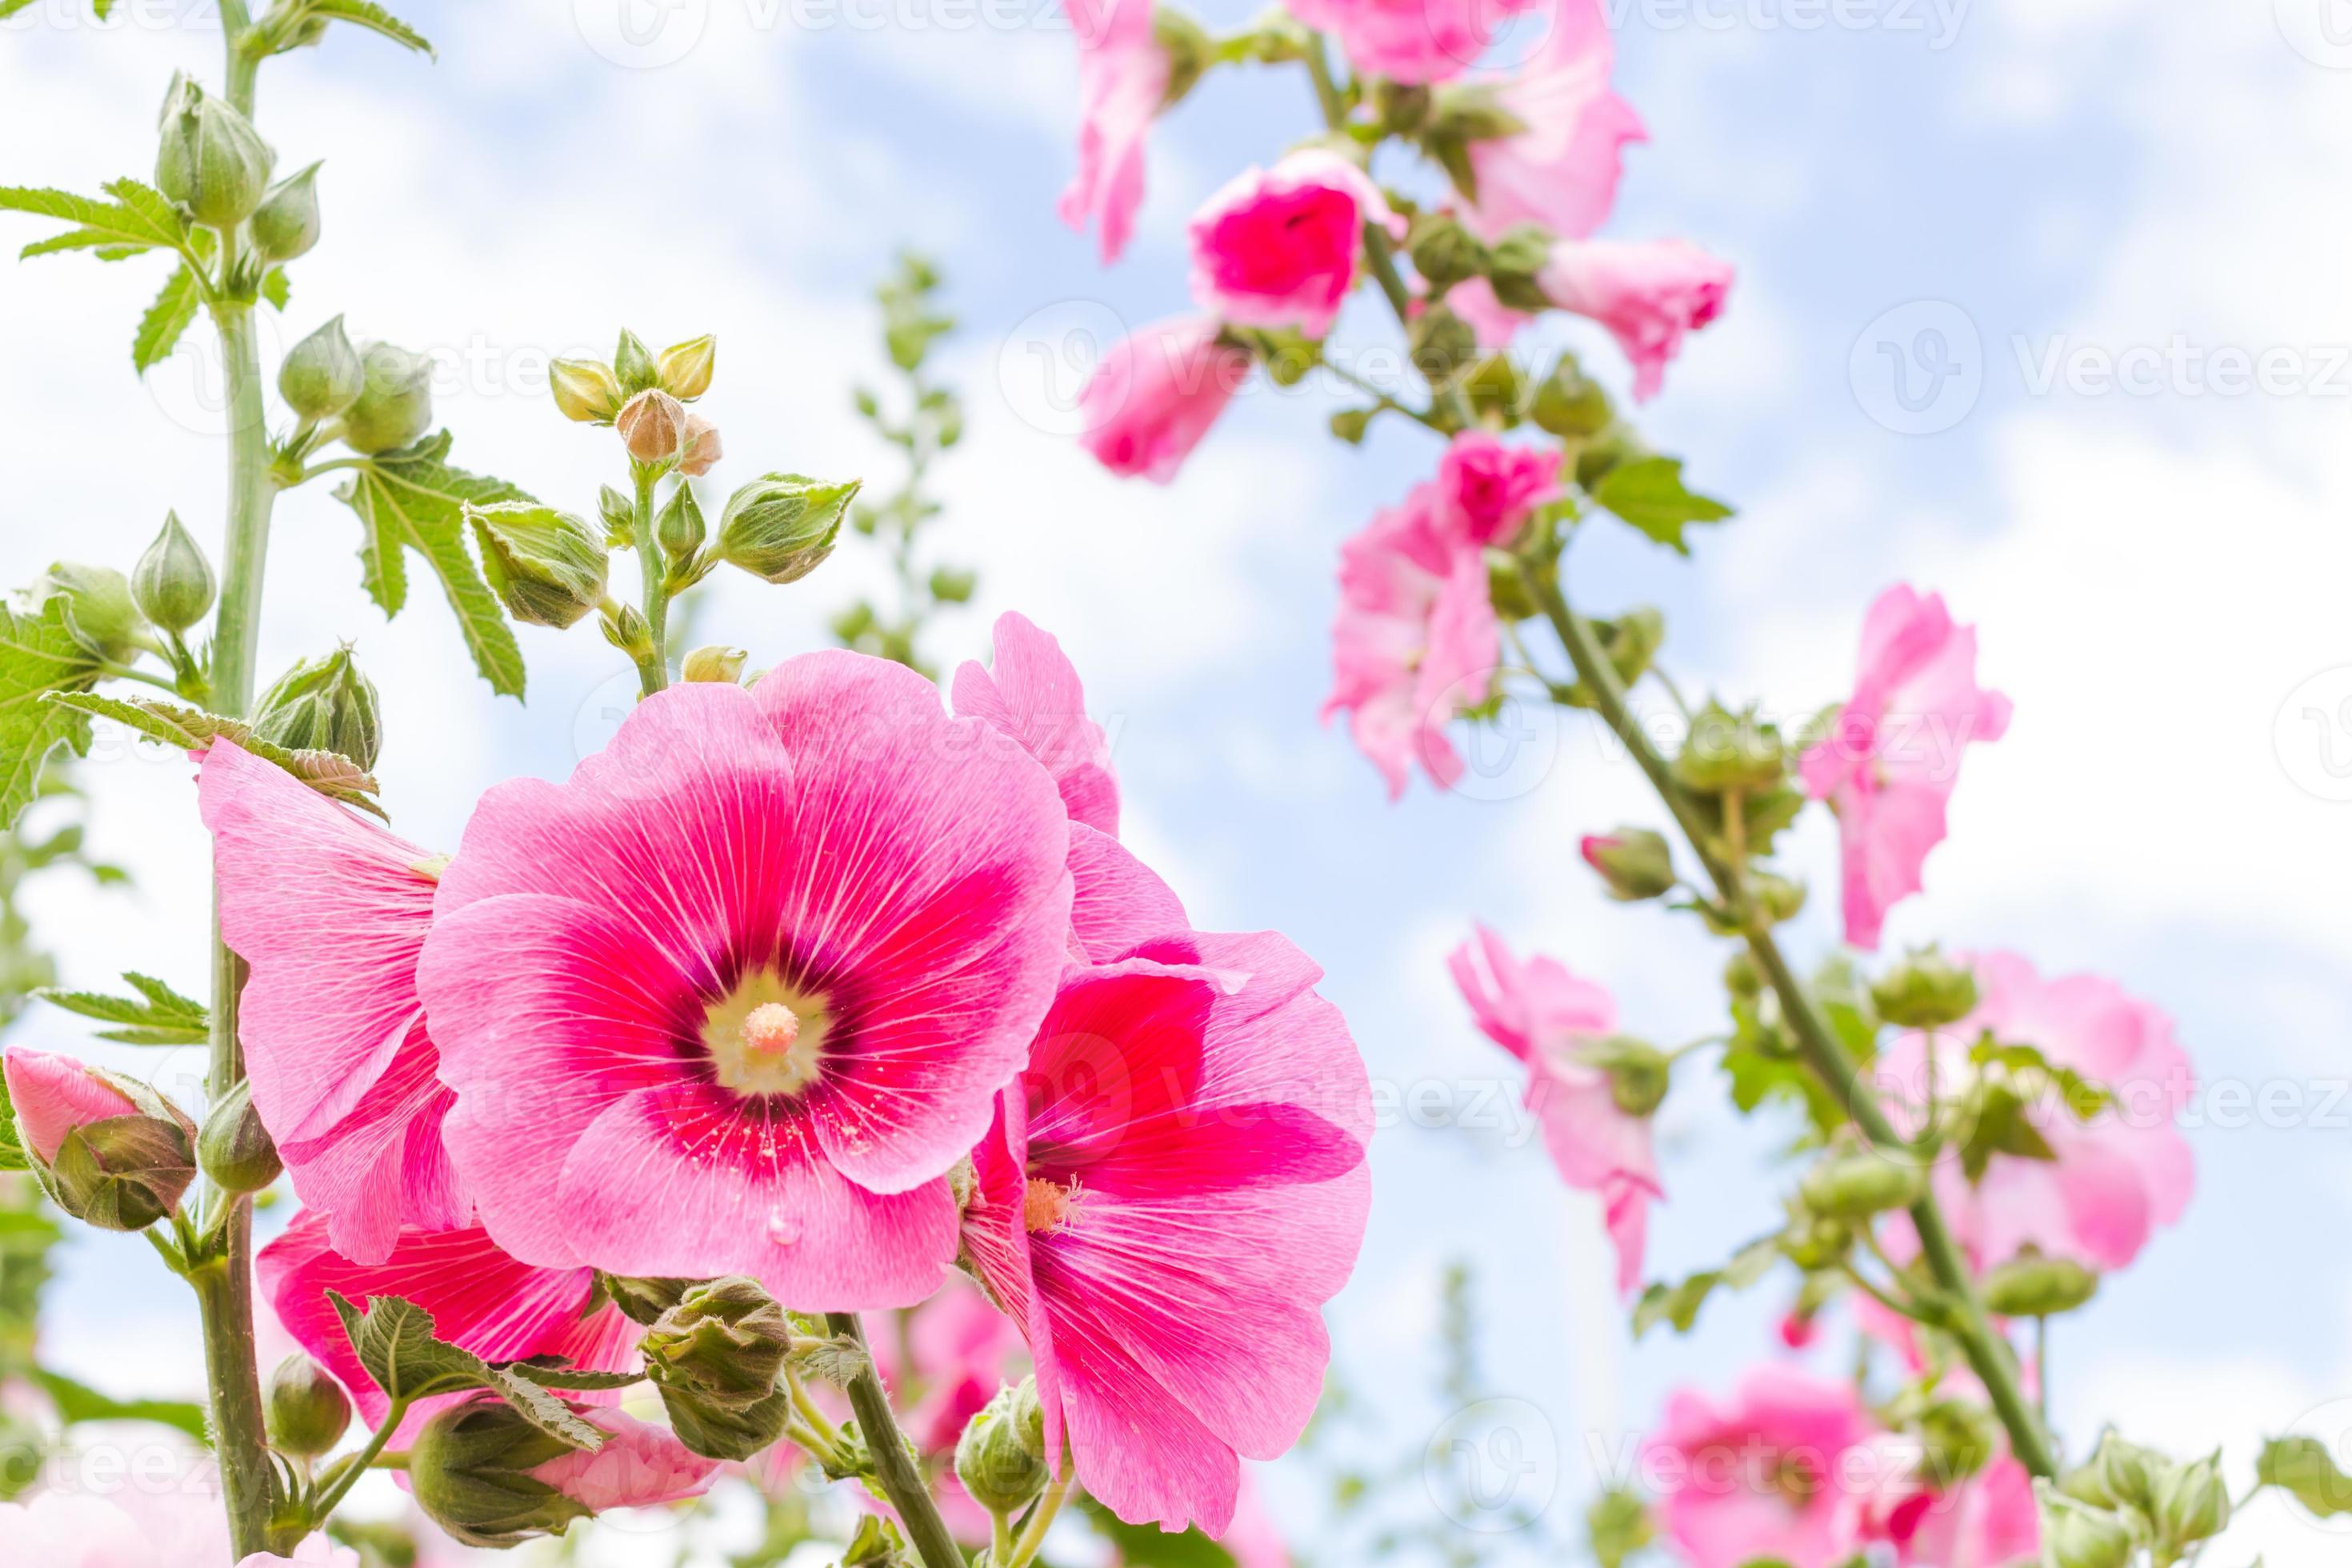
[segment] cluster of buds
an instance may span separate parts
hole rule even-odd
[[[656,357],[633,332],[623,330],[611,363],[583,359],[557,359],[550,367],[550,386],[560,412],[573,421],[614,426],[634,462],[661,469],[674,468],[697,478],[709,471],[723,453],[718,430],[709,420],[684,409],[709,391],[715,371],[715,337],[708,334],[670,346]]]
[[[299,661],[265,692],[255,707],[254,733],[262,740],[290,750],[325,751],[341,754],[364,771],[373,769],[381,752],[380,699],[376,687],[357,666],[348,643],[324,658]]]
[[[184,1113],[144,1083],[60,1056],[17,1049],[5,1055],[5,1078],[18,1142],[45,1192],[68,1215],[101,1229],[140,1231],[174,1212],[196,1173],[196,1126]]]
[[[674,1434],[690,1451],[714,1459],[744,1461],[778,1440],[792,1416],[791,1394],[779,1383],[793,1342],[793,1323],[776,1301],[753,1279],[731,1276],[701,1283],[623,1281],[614,1293],[625,1311],[637,1318],[666,1300],[639,1345],[648,1380],[661,1395]]]
[[[243,226],[249,241],[250,268],[239,282],[247,288],[257,281],[258,269],[300,258],[316,246],[322,229],[316,186],[318,163],[272,184],[269,180],[277,157],[243,114],[184,74],[174,74],[160,113],[154,186],[198,225],[227,236]]]
[[[1898,1150],[1874,1148],[1828,1155],[1808,1170],[1799,1183],[1799,1198],[1808,1215],[1846,1225],[1864,1223],[1882,1214],[1908,1207],[1923,1199],[1927,1190],[1927,1173],[1912,1155]]]
[[[2105,1433],[2091,1459],[2053,1483],[2036,1482],[2044,1561],[2054,1568],[2124,1568],[2142,1548],[2149,1549],[2159,1563],[2180,1562],[2229,1524],[2231,1507],[2217,1453],[2184,1464],[2119,1438],[2112,1430]]]
[[[280,459],[299,469],[299,460],[329,440],[339,439],[352,451],[368,458],[413,447],[431,431],[434,416],[432,387],[435,368],[432,357],[384,342],[352,343],[339,315],[299,342],[281,362],[278,380],[279,395],[299,421],[297,430],[281,444]]]

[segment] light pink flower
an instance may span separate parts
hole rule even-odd
[[[1499,657],[1499,626],[1488,596],[1486,568],[1478,551],[1461,541],[1444,489],[1433,481],[1416,487],[1402,506],[1380,512],[1366,529],[1342,545],[1339,578],[1341,601],[1333,633],[1335,680],[1322,716],[1348,711],[1351,738],[1387,779],[1392,799],[1402,795],[1416,757],[1439,787],[1451,787],[1464,773],[1464,765],[1443,731],[1446,722],[1486,700]]]
[[[2003,1452],[1977,1475],[1948,1490],[1928,1492],[1897,1516],[1902,1533],[1889,1536],[1896,1544],[1899,1563],[1927,1568],[2011,1568],[2022,1562],[2036,1562],[2040,1547],[2037,1510],[2029,1472],[2016,1458]]]
[[[1080,392],[1079,410],[1084,427],[1080,443],[1112,473],[1123,477],[1141,476],[1161,484],[1170,482],[1248,376],[1251,362],[1246,353],[1219,342],[1220,324],[1210,317],[1188,317],[1161,321],[1130,335],[1110,349]]]
[[[1955,786],[1964,745],[1998,740],[2007,729],[2011,709],[2007,697],[1977,686],[1975,630],[1954,623],[1940,596],[1897,584],[1880,595],[1864,619],[1856,686],[1826,738],[1804,752],[1799,773],[1810,795],[1831,802],[1840,817],[1845,939],[1855,947],[1876,949],[1886,910],[1920,889],[1924,859],[1947,833],[1946,804]]]
[[[55,1485],[20,1502],[0,1504],[0,1562],[11,1568],[222,1568],[233,1559],[216,1468],[209,1456],[190,1440],[159,1436],[141,1444],[126,1474],[121,1449],[58,1452],[46,1468]]]
[[[648,1425],[614,1409],[583,1408],[578,1414],[606,1439],[596,1450],[574,1449],[533,1468],[530,1477],[595,1513],[619,1508],[646,1508],[698,1496],[707,1489],[720,1468],[717,1461],[694,1454],[666,1428]]]
[[[1979,1269],[1999,1266],[2027,1246],[2103,1270],[2123,1268],[2137,1257],[2156,1227],[2179,1220],[2195,1186],[2194,1161],[2176,1120],[2195,1093],[2194,1073],[2165,1013],[2098,976],[2080,974],[2043,979],[2021,955],[1998,952],[1969,956],[1979,987],[1979,1003],[1970,1016],[1935,1036],[1938,1094],[1963,1092],[1973,1071],[1969,1050],[1985,1031],[2002,1043],[2032,1045],[2049,1061],[2109,1090],[2114,1101],[2083,1122],[2053,1093],[2031,1100],[2025,1112],[2056,1156],[2053,1161],[1996,1152],[1978,1183],[1970,1184],[1955,1158],[1939,1163],[1934,1174],[1937,1195],[1957,1237]],[[1924,1095],[1927,1037],[1913,1032],[1891,1044],[1877,1068],[1882,1080],[1916,1099]]]
[[[1562,309],[1589,317],[1607,328],[1633,363],[1635,399],[1645,402],[1661,389],[1665,367],[1679,352],[1685,333],[1705,328],[1718,317],[1734,278],[1733,268],[1685,240],[1634,242],[1593,240],[1559,242],[1537,279],[1547,297]]]
[[[1083,231],[1090,221],[1097,224],[1101,258],[1107,263],[1116,260],[1129,241],[1144,192],[1146,135],[1166,96],[1171,68],[1165,51],[1156,39],[1150,0],[1076,0],[1069,14],[1078,38],[1082,111],[1077,171],[1060,198],[1059,214],[1071,227]]]
[[[1436,83],[1459,76],[1484,54],[1503,17],[1530,8],[1537,0],[1292,0],[1288,9],[1307,26],[1336,34],[1351,65],[1361,74],[1385,76],[1408,84]]]
[[[1640,1285],[1648,1205],[1664,1194],[1655,1163],[1650,1117],[1631,1115],[1618,1105],[1608,1070],[1581,1058],[1580,1049],[1612,1035],[1617,1023],[1614,1001],[1602,986],[1574,976],[1556,960],[1539,956],[1520,962],[1496,933],[1480,925],[1475,940],[1451,953],[1447,966],[1480,1028],[1528,1067],[1525,1102],[1541,1121],[1549,1155],[1567,1185],[1601,1196],[1605,1225],[1619,1258],[1619,1290],[1629,1293]]]
[[[253,1553],[240,1560],[236,1568],[361,1568],[362,1559],[356,1550],[336,1545],[322,1534],[314,1534],[299,1545],[290,1557],[269,1552]]]
[[[453,1098],[436,1075],[439,1060],[417,995],[415,968],[434,906],[433,857],[226,741],[215,741],[204,757],[198,794],[204,820],[213,833],[223,938],[251,967],[238,1021],[255,1105],[275,1139],[298,1195],[325,1218],[336,1247],[354,1258],[382,1260],[404,1223],[441,1229],[469,1223],[472,1204],[442,1144],[442,1124]]]
[[[957,717],[976,719],[1015,742],[1052,774],[1071,820],[1114,837],[1118,834],[1119,796],[1106,732],[1086,715],[1081,680],[1055,638],[1016,612],[999,616],[992,632],[994,670],[968,660],[956,672],[951,694]]]
[[[566,784],[515,781],[486,795],[443,881],[418,979],[457,1103],[446,1135],[493,1238],[526,1262],[646,1276],[751,1275],[798,1308],[845,1310],[908,1304],[931,1294],[956,1249],[956,1206],[944,1176],[987,1128],[996,1090],[1017,1070],[1052,994],[1071,927],[1066,816],[1052,779],[1031,757],[944,713],[931,684],[887,660],[832,650],[786,661],[751,688],[686,684],[646,700]]]
[[[1447,504],[1450,524],[1469,547],[1508,546],[1536,507],[1557,497],[1563,453],[1557,447],[1514,445],[1482,428],[1456,434],[1441,460],[1437,482]]]
[[[1294,328],[1309,338],[1322,338],[1357,280],[1363,226],[1370,221],[1402,233],[1402,221],[1391,212],[1378,186],[1354,163],[1327,149],[1315,146],[1288,154],[1269,170],[1252,167],[1213,195],[1192,220],[1192,289],[1196,304],[1231,322],[1269,329]]]
[[[1473,330],[1482,353],[1498,353],[1508,346],[1517,331],[1534,317],[1503,305],[1495,294],[1491,283],[1484,278],[1472,278],[1452,287],[1444,296],[1444,303]]]
[[[1654,1474],[1672,1478],[1657,1508],[1666,1531],[1694,1568],[1734,1568],[1759,1560],[1777,1560],[1795,1568],[1832,1568],[1863,1546],[1852,1498],[1842,1489],[1853,1477],[1853,1453],[1871,1438],[1872,1424],[1851,1384],[1822,1380],[1787,1366],[1769,1364],[1749,1371],[1730,1400],[1720,1404],[1687,1388],[1672,1395],[1647,1462]]]
[[[1234,1517],[1242,1458],[1275,1458],[1297,1439],[1318,1397],[1329,1349],[1318,1308],[1346,1281],[1362,1239],[1370,1193],[1362,1150],[1372,1121],[1365,1068],[1336,1009],[1310,991],[1321,973],[1282,937],[1190,934],[1167,938],[1115,964],[1070,969],[1020,1079],[1001,1096],[995,1123],[974,1154],[975,1190],[964,1221],[965,1248],[994,1299],[1022,1328],[1035,1364],[1049,1456],[1069,1449],[1085,1489],[1126,1521],[1223,1531]]]
[[[103,1121],[141,1113],[137,1105],[100,1073],[71,1057],[22,1048],[9,1050],[0,1065],[25,1146],[46,1164],[54,1161],[68,1134],[75,1129]]]
[[[1527,128],[1517,134],[1472,142],[1468,153],[1476,184],[1476,199],[1465,216],[1472,228],[1491,241],[1516,226],[1535,224],[1563,238],[1582,239],[1599,229],[1613,205],[1625,143],[1647,139],[1638,115],[1610,86],[1614,50],[1599,0],[1559,0],[1551,30],[1537,54],[1523,68],[1494,82],[1496,101]]]

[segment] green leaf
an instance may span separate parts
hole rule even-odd
[[[1621,1568],[1627,1559],[1654,1540],[1654,1524],[1640,1499],[1628,1489],[1614,1489],[1603,1492],[1586,1510],[1585,1520],[1590,1548],[1601,1568]]]
[[[259,282],[259,295],[279,311],[285,310],[290,300],[290,281],[284,267],[270,267]]]
[[[49,698],[49,705],[114,720],[148,739],[184,751],[201,750],[216,738],[226,738],[260,759],[278,766],[319,793],[382,818],[386,815],[372,797],[379,787],[373,776],[340,753],[318,750],[292,750],[258,739],[246,721],[213,714],[157,699],[123,700],[90,693],[71,693]]]
[[[543,1388],[576,1391],[610,1391],[629,1387],[643,1380],[643,1373],[606,1372],[572,1366],[567,1357],[544,1355],[498,1364],[504,1371]]]
[[[118,1400],[64,1375],[37,1368],[30,1374],[49,1397],[62,1420],[68,1424],[87,1422],[142,1421],[174,1428],[199,1441],[210,1444],[203,1406],[193,1403],[148,1399]]]
[[[37,613],[0,606],[0,829],[10,828],[35,796],[46,761],[60,747],[69,747],[78,754],[87,754],[90,731],[86,716],[46,700],[52,693],[85,692],[100,677],[96,662],[76,636],[63,595],[51,598]]]
[[[539,1429],[576,1448],[593,1451],[602,1447],[604,1435],[580,1416],[556,1394],[533,1378],[521,1374],[509,1366],[488,1364],[483,1370],[483,1385],[500,1394],[509,1405]]]
[[[58,219],[78,226],[63,234],[25,247],[20,258],[75,249],[95,249],[102,259],[114,260],[159,247],[178,249],[187,245],[187,230],[176,210],[157,191],[133,179],[118,179],[103,187],[115,200],[109,202],[55,189],[0,186],[0,208]]]
[[[209,1037],[209,1013],[205,1005],[177,993],[163,982],[135,973],[126,973],[122,978],[141,994],[135,998],[43,987],[33,994],[66,1011],[123,1026],[100,1032],[100,1038],[139,1046],[167,1046],[205,1043]]]
[[[578,1416],[554,1393],[513,1364],[493,1364],[437,1337],[436,1322],[428,1311],[397,1296],[371,1296],[363,1310],[331,1289],[328,1295],[365,1371],[390,1399],[401,1402],[479,1388],[497,1393],[535,1426],[572,1447],[593,1451],[603,1446],[604,1435]]]
[[[1722,1268],[1702,1271],[1675,1283],[1654,1282],[1645,1289],[1635,1306],[1632,1327],[1637,1340],[1662,1321],[1671,1323],[1679,1334],[1690,1331],[1703,1304],[1719,1288],[1742,1291],[1760,1279],[1779,1259],[1778,1233],[1748,1242]]]
[[[377,33],[408,47],[437,58],[432,45],[422,34],[370,0],[311,0],[306,9],[310,16],[344,21]]]
[[[2305,1435],[2270,1440],[2260,1452],[2257,1463],[2257,1481],[2284,1489],[2318,1518],[2325,1519],[2352,1512],[2352,1480],[2337,1466],[2327,1443]]]
[[[169,358],[184,331],[194,319],[201,300],[202,285],[194,270],[183,261],[142,318],[133,342],[133,367],[141,374]]]
[[[371,458],[335,493],[358,514],[366,531],[362,552],[364,585],[388,616],[397,614],[407,599],[404,550],[415,550],[436,572],[479,671],[499,694],[521,696],[525,679],[521,655],[497,600],[480,577],[466,544],[464,506],[533,499],[515,486],[454,468],[445,461],[452,438],[446,430],[410,447]]]
[[[1682,459],[1664,457],[1649,457],[1621,462],[1601,478],[1593,493],[1594,501],[1654,540],[1685,554],[1689,552],[1684,535],[1685,524],[1717,521],[1732,515],[1732,509],[1719,501],[1687,490],[1682,479]]]

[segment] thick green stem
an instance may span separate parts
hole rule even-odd
[[[635,546],[642,569],[642,612],[650,633],[651,654],[639,661],[642,696],[650,696],[665,689],[668,682],[667,616],[668,598],[667,569],[656,533],[656,527],[654,503],[655,470],[646,465],[635,464]]]
[[[940,1514],[893,1413],[887,1394],[869,1360],[846,1390],[875,1467],[876,1476],[926,1568],[964,1568],[964,1557]],[[865,1343],[856,1313],[827,1313],[830,1331]]]
[[[1658,794],[1719,891],[1741,919],[1748,946],[1810,1066],[1871,1143],[1897,1150],[1908,1146],[1835,1037],[1812,995],[1791,970],[1767,924],[1753,916],[1740,868],[1727,863],[1711,847],[1712,834],[1697,805],[1674,779],[1666,759],[1651,742],[1631,710],[1625,689],[1590,625],[1570,607],[1553,573],[1528,573],[1528,582],[1599,710]],[[1989,1395],[2018,1459],[2035,1476],[2053,1477],[2057,1469],[2047,1434],[2022,1394],[2013,1355],[1993,1332],[1962,1256],[1931,1193],[1909,1210],[1925,1259],[1948,1309],[1948,1328]]]

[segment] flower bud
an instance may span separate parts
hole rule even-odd
[[[1807,891],[1804,884],[1769,871],[1757,870],[1749,879],[1751,894],[1758,910],[1768,924],[1776,925],[1792,919],[1801,912],[1806,900]]]
[[[230,1093],[215,1104],[207,1115],[196,1142],[199,1169],[220,1189],[236,1196],[262,1192],[277,1182],[284,1168],[274,1141],[251,1100],[249,1081],[241,1079]]]
[[[633,542],[635,527],[635,507],[632,498],[607,483],[600,488],[598,502],[599,517],[604,527],[607,545],[614,548],[627,548]]]
[[[1704,795],[1761,793],[1779,784],[1785,769],[1785,751],[1776,728],[1759,721],[1751,709],[1736,716],[1712,700],[1693,721],[1683,748],[1673,765],[1675,777],[1686,788]]]
[[[621,387],[623,401],[660,384],[659,368],[645,344],[633,333],[625,329],[620,332],[612,363],[612,367]]]
[[[426,1423],[410,1444],[408,1473],[415,1503],[424,1513],[461,1544],[493,1549],[511,1547],[537,1535],[562,1534],[572,1521],[591,1516],[592,1510],[532,1473],[575,1451],[530,1424],[496,1395],[481,1394],[443,1410]]]
[[[195,1175],[193,1123],[148,1085],[55,1054],[11,1050],[0,1065],[16,1116],[17,1136],[46,1191],[68,1214],[102,1229],[137,1231],[172,1213]]]
[[[208,95],[193,79],[175,73],[160,115],[161,138],[153,183],[164,196],[184,208],[202,226],[225,230],[234,227],[257,209],[267,188],[273,154],[247,121],[231,104]]]
[[[2161,1540],[2177,1552],[2218,1534],[2230,1522],[2231,1506],[2226,1486],[2220,1473],[2219,1450],[2204,1458],[2171,1467],[2156,1488],[2152,1521]]]
[[[1545,380],[1538,385],[1529,412],[1530,420],[1550,434],[1580,439],[1596,435],[1612,423],[1615,416],[1604,388],[1585,375],[1573,356],[1563,355]]]
[[[928,584],[932,599],[942,604],[962,604],[970,601],[976,588],[977,577],[973,572],[943,566],[934,568]]]
[[[2008,1317],[2049,1317],[2075,1310],[2093,1299],[2098,1285],[2098,1275],[2074,1259],[2026,1254],[1993,1268],[1984,1278],[1983,1291],[1986,1307],[1996,1314]]]
[[[747,649],[712,645],[695,648],[685,657],[682,668],[682,679],[690,682],[733,684],[739,680],[748,658]]]
[[[600,1292],[629,1319],[643,1327],[653,1327],[697,1282],[681,1279],[614,1276],[600,1274],[596,1277]]]
[[[1726,963],[1722,977],[1727,992],[1734,997],[1750,999],[1759,996],[1763,988],[1762,978],[1750,953],[1744,948],[1734,951]]]
[[[656,541],[667,561],[675,568],[682,569],[692,561],[708,537],[708,524],[691,488],[680,481],[656,519]]]
[[[2127,1524],[2115,1514],[2083,1503],[2057,1490],[2046,1480],[2037,1479],[2034,1484],[2045,1568],[2126,1568],[2135,1549],[2132,1535]]]
[[[1619,1110],[1630,1117],[1650,1116],[1663,1101],[1670,1085],[1670,1064],[1664,1054],[1646,1043],[1628,1037],[1611,1037],[1588,1045],[1580,1054],[1585,1060],[1609,1073],[1612,1100]]]
[[[1998,1450],[2001,1429],[1991,1412],[1976,1404],[1958,1399],[1939,1399],[1927,1406],[1918,1418],[1927,1479],[1937,1491],[1947,1491],[1982,1470]]]
[[[131,581],[131,592],[137,609],[154,625],[176,635],[194,626],[209,612],[216,595],[216,582],[210,562],[173,512],[169,512],[162,530],[136,563]]]
[[[431,359],[386,343],[373,343],[362,351],[362,390],[341,416],[341,438],[353,451],[371,456],[405,447],[419,439],[432,425]]]
[[[1779,1249],[1798,1268],[1809,1273],[1835,1267],[1853,1247],[1853,1230],[1843,1222],[1801,1210],[1793,1213],[1790,1225],[1779,1238]]]
[[[2091,1484],[2074,1495],[2091,1494],[2084,1498],[2106,1508],[2131,1508],[2144,1514],[2153,1513],[2159,1481],[2169,1466],[2163,1455],[2122,1439],[2110,1428],[2102,1433],[2100,1442],[2088,1464],[2082,1468]]]
[[[761,1402],[773,1393],[793,1335],[781,1306],[754,1280],[742,1277],[727,1277],[688,1288],[644,1338],[640,1345],[649,1380],[664,1390],[688,1393],[723,1407],[740,1410]]]
[[[551,390],[560,412],[572,421],[604,424],[614,421],[623,401],[619,382],[611,367],[602,363],[584,359],[556,359],[551,363],[549,375]]]
[[[1538,278],[1551,258],[1552,236],[1538,226],[1522,225],[1508,230],[1493,245],[1487,276],[1496,299],[1510,309],[1524,311],[1542,311],[1551,305]]]
[[[651,626],[637,605],[625,604],[602,605],[601,628],[607,641],[635,662],[649,658],[654,653]]]
[[[1442,289],[1482,274],[1490,259],[1486,248],[1449,210],[1424,213],[1413,220],[1406,243],[1415,268],[1431,285]]]
[[[309,252],[318,243],[321,225],[315,184],[320,163],[315,163],[270,187],[250,217],[249,231],[257,252],[265,262],[280,263],[295,259]]]
[[[464,508],[480,547],[485,577],[510,615],[520,622],[561,628],[572,626],[601,604],[604,596],[609,556],[604,543],[583,520],[532,502],[509,501]]]
[[[719,430],[711,422],[698,415],[688,415],[686,423],[684,452],[679,466],[682,472],[692,477],[702,477],[720,460],[725,452]]]
[[[1979,992],[1972,972],[1930,947],[1915,952],[1871,984],[1871,995],[1880,1016],[1886,1023],[1904,1028],[1928,1029],[1953,1024],[1967,1016],[1976,1006]]]
[[[339,753],[364,770],[373,770],[381,750],[380,700],[376,687],[357,666],[348,644],[321,658],[299,660],[263,694],[255,708],[254,731],[261,740],[293,750],[316,750]]]
[[[721,518],[719,551],[721,558],[772,584],[789,584],[807,575],[831,553],[843,519],[861,482],[824,484],[797,474],[773,473],[742,486],[730,496]]]
[[[1838,1220],[1857,1221],[1916,1203],[1927,1192],[1926,1173],[1916,1163],[1895,1152],[1877,1150],[1829,1157],[1813,1165],[1800,1181],[1800,1196],[1810,1212]]]
[[[666,465],[685,456],[687,414],[678,401],[667,393],[655,388],[633,395],[615,416],[614,427],[630,457],[639,464]]]
[[[656,363],[657,385],[681,402],[694,402],[706,393],[712,382],[715,364],[715,336],[708,334],[664,349]]]
[[[994,1514],[1010,1515],[1024,1508],[1042,1491],[1047,1480],[1047,1468],[1041,1457],[1032,1451],[1020,1430],[1013,1389],[1003,1388],[967,1423],[957,1443],[954,1457],[956,1476],[972,1499]]]
[[[1662,897],[1677,884],[1666,839],[1654,830],[1622,827],[1609,836],[1588,836],[1581,840],[1581,857],[1602,878],[1610,896],[1621,901],[1637,901]]]
[[[1045,1436],[1045,1411],[1035,1378],[1032,1374],[1015,1387],[1012,1424],[1014,1433],[1028,1452],[1041,1460],[1046,1458]]]
[[[287,404],[300,418],[316,423],[330,420],[350,409],[365,387],[365,365],[346,334],[340,314],[297,344],[281,363],[278,389]]]
[[[286,1356],[272,1372],[266,1392],[265,1422],[271,1448],[294,1458],[315,1458],[332,1451],[350,1424],[352,1405],[343,1388],[320,1364],[299,1350]]]
[[[29,609],[38,614],[53,597],[65,600],[72,631],[82,647],[97,658],[120,662],[132,656],[144,624],[127,578],[110,568],[63,562],[56,563],[28,589]]]

